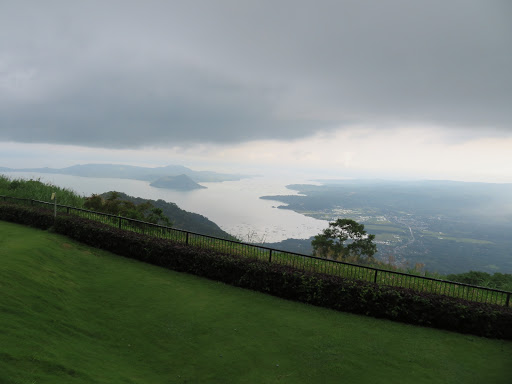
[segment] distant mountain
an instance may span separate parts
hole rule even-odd
[[[251,177],[246,175],[217,173],[210,171],[195,171],[180,165],[172,165],[154,168],[113,164],[86,164],[84,165],[76,165],[60,169],[52,168],[33,168],[15,169],[0,167],[0,171],[7,172],[31,172],[57,174],[64,174],[85,177],[110,178],[132,179],[152,182],[163,177],[185,175],[195,182],[210,182],[237,181],[243,178]]]
[[[192,180],[191,178],[184,174],[177,176],[168,176],[162,177],[150,183],[151,186],[159,188],[173,189],[176,190],[186,191],[198,189],[206,189],[206,187],[200,185]]]

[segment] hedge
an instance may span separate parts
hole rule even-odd
[[[411,324],[431,327],[492,338],[512,339],[512,309],[496,305],[473,302],[457,298],[396,287],[387,286],[323,274],[306,272],[290,267],[191,246],[120,229],[74,216],[61,214],[55,220],[51,212],[33,208],[0,203],[0,219],[52,230],[86,244],[126,257],[174,270],[212,279],[236,286],[266,293],[283,298],[341,311],[394,320]]]

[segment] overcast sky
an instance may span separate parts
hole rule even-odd
[[[117,1],[47,1],[0,0],[0,166],[17,167],[46,166],[59,167],[78,163],[111,162],[153,166],[179,163],[196,169],[289,172],[294,169],[313,174],[321,170],[332,177],[357,176],[407,177],[512,182],[512,2],[508,0],[350,1],[257,0]]]

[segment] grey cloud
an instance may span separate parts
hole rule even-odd
[[[249,88],[216,79],[209,79],[188,69],[174,69],[170,77],[162,78],[158,75],[130,76],[126,74],[102,74],[81,80],[72,87],[57,92],[49,98],[0,107],[0,124],[3,128],[2,135],[8,139],[29,142],[46,142],[111,147],[134,147],[154,144],[169,145],[196,142],[219,142],[230,143],[271,137],[278,139],[307,136],[327,123],[312,122],[302,119],[282,119],[274,115],[272,101],[275,91],[256,87]]]
[[[69,143],[105,147],[133,147],[152,144],[179,144],[197,142],[239,142],[257,139],[293,139],[352,124],[437,124],[454,130],[454,135],[462,138],[478,134],[511,135],[512,75],[512,8],[507,1],[465,1],[374,1],[291,1],[97,2],[93,1],[72,5],[68,2],[11,2],[0,16],[0,140],[31,142]]]

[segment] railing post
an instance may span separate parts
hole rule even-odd
[[[416,289],[426,291],[430,288],[430,292],[432,292],[446,295],[446,288],[443,289],[439,283],[452,284],[450,285],[460,287],[452,292],[448,288],[448,294],[452,296],[462,297],[466,296],[467,300],[474,300],[473,294],[469,298],[471,289],[481,290],[481,287],[463,284],[461,285],[443,280],[411,275],[404,273],[398,273],[381,269],[375,269],[374,278],[374,283],[377,283],[378,271],[392,275],[401,275],[400,282],[405,275],[405,280],[413,278],[423,279],[419,289],[419,282]],[[44,202],[37,200],[25,198],[17,198],[9,196],[0,195],[0,201],[12,201],[16,204],[23,204],[29,200],[31,206],[41,206],[51,210],[52,202]],[[67,213],[71,212],[80,217],[86,217],[93,220],[92,215],[103,217],[112,217],[112,215],[107,215],[103,213],[90,211],[69,206],[59,205],[61,207],[66,207]],[[148,230],[145,226],[151,226],[147,228],[153,228],[152,224],[145,223],[140,227],[136,224],[130,224],[138,222],[127,218],[127,229],[131,229],[132,231],[145,233],[147,232],[152,233],[152,229]],[[239,247],[234,247],[240,255],[254,254],[248,251],[253,245],[241,243]],[[500,290],[491,290],[491,291],[506,295],[506,302],[503,304],[507,307],[511,307],[511,300],[512,292],[507,292]],[[204,236],[191,232],[196,236],[195,245],[199,246],[204,245],[205,238],[211,239],[211,236]],[[368,268],[352,265],[352,268],[365,268],[364,277],[365,281],[367,276],[371,276],[371,272],[367,272]],[[190,236],[191,233],[187,231],[182,231],[186,233],[186,245],[189,246],[191,241]],[[122,228],[123,217],[117,215],[119,228]],[[268,260],[270,264],[272,261],[273,250],[269,248],[269,256]],[[54,214],[56,217],[57,211],[57,203],[55,198],[54,204]],[[309,257],[308,255],[294,254],[303,257],[299,260],[305,260]],[[313,257],[313,259],[323,260],[325,262],[331,262],[330,260]],[[386,284],[386,275],[382,279],[381,284]],[[328,267],[324,267],[324,271],[328,271]],[[340,269],[337,268],[338,274],[340,274]],[[277,253],[282,251],[274,249]],[[305,261],[302,268],[305,269]],[[476,299],[480,299],[478,293]],[[258,252],[258,257],[262,254]],[[296,263],[292,261],[294,267]],[[216,238],[218,241],[223,239]],[[489,292],[486,297],[488,300]],[[493,297],[491,294],[491,302]],[[344,264],[351,264],[349,263],[341,263]],[[411,286],[410,279],[409,286]]]

